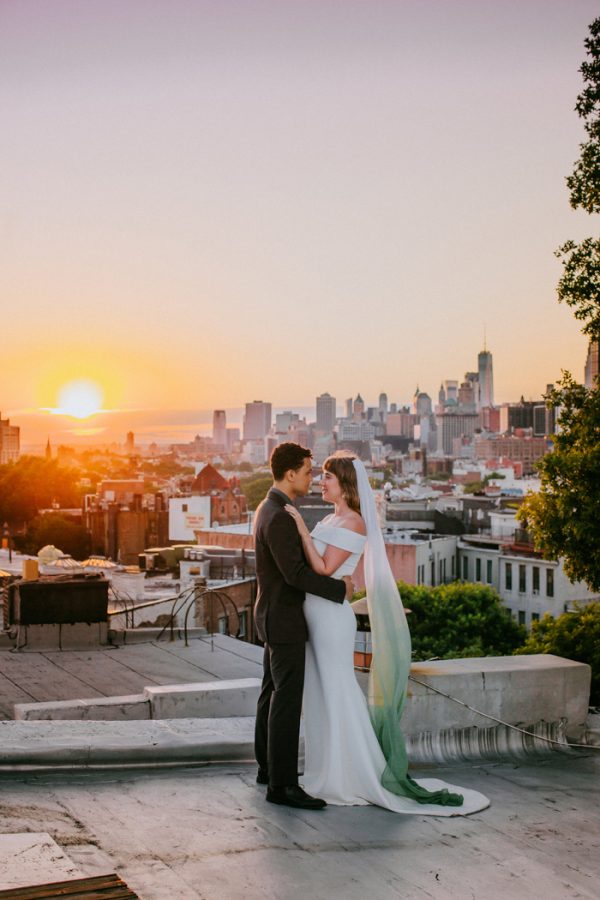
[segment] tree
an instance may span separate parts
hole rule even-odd
[[[249,510],[255,510],[266,495],[273,483],[272,477],[262,473],[240,479],[240,487],[246,498]]]
[[[588,140],[580,145],[580,155],[574,166],[573,172],[567,179],[571,206],[575,209],[580,208],[591,214],[600,213],[600,18],[596,18],[590,26],[590,35],[584,43],[589,59],[583,62],[580,69],[585,85],[578,97],[575,108],[583,122]],[[600,239],[590,237],[578,244],[570,240],[555,252],[563,264],[563,275],[558,286],[558,300],[575,308],[574,317],[584,322],[583,332],[594,340],[600,340]]]
[[[592,590],[600,591],[600,555],[598,548],[597,511],[600,505],[600,382],[588,389],[576,383],[568,372],[564,372],[558,386],[546,398],[548,406],[559,410],[553,451],[542,458],[537,466],[541,481],[541,492],[527,496],[517,516],[525,522],[544,558],[564,558],[565,571],[571,580],[585,580]],[[567,180],[571,206],[592,214],[600,213],[600,17],[590,24],[590,36],[584,41],[588,57],[581,67],[585,87],[578,97],[575,109],[583,121],[588,140],[580,146],[580,156]],[[558,298],[574,308],[574,316],[584,323],[582,330],[592,340],[600,340],[600,239],[590,237],[578,244],[568,240],[556,253],[563,263],[563,274],[558,285]]]
[[[13,525],[20,526],[35,517],[41,509],[51,507],[54,501],[63,507],[80,507],[81,496],[76,484],[80,476],[76,470],[62,467],[54,460],[30,456],[23,456],[16,462],[0,467],[0,521],[7,521]]]
[[[445,659],[455,658],[509,655],[522,645],[526,635],[525,629],[516,623],[507,609],[503,607],[497,593],[487,586],[458,582],[433,587],[410,585],[399,581],[398,587],[404,606],[411,610],[408,619],[411,634],[414,659],[420,661],[437,657]]]
[[[575,610],[561,615],[556,618],[547,613],[539,622],[532,623],[532,630],[523,647],[516,650],[517,654],[551,653],[566,658],[589,664],[592,669],[592,684],[590,702],[594,705],[600,705],[600,601],[596,601],[584,606],[575,603]]]
[[[65,553],[81,561],[89,555],[91,547],[91,537],[84,527],[70,517],[55,512],[35,517],[30,523],[25,536],[19,542],[24,552],[35,554],[45,545],[52,544]]]
[[[559,388],[551,393],[550,401],[562,405],[559,421],[560,430],[554,437],[554,450],[542,458],[538,465],[541,481],[540,492],[527,495],[517,514],[533,537],[535,545],[548,560],[563,557],[564,570],[571,581],[584,580],[593,591],[600,591],[600,555],[598,535],[598,511],[600,504],[600,389],[588,390],[565,373]]]

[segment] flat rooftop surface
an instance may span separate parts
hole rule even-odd
[[[254,677],[262,677],[262,651],[260,647],[215,634],[213,641],[210,636],[190,639],[188,648],[183,640],[165,640],[110,646],[89,650],[12,651],[0,648],[0,719],[13,719],[13,704],[78,699],[88,699],[141,693],[146,686],[197,682]]]
[[[329,807],[321,812],[297,811],[265,803],[265,789],[254,784],[255,767],[240,765],[176,769],[3,776],[0,782],[0,833],[47,832],[85,876],[116,872],[145,900],[342,900],[397,898],[404,900],[472,900],[524,900],[535,896],[548,900],[595,900],[598,896],[600,828],[600,759],[591,750],[588,756],[574,757],[557,754],[546,761],[413,769],[415,774],[433,774],[488,794],[492,807],[471,817],[443,818],[397,815],[376,807]]]

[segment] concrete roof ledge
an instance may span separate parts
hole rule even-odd
[[[0,771],[17,768],[92,767],[164,764],[199,764],[220,761],[253,760],[254,717],[234,718],[158,720],[136,721],[72,721],[67,724],[60,721],[0,721]]]
[[[152,719],[164,719],[206,717],[212,718],[254,716],[262,681],[257,678],[242,679],[152,687],[145,687],[144,694],[151,706]]]
[[[421,684],[410,681],[408,698],[402,720],[402,727],[407,736],[452,729],[490,726],[489,720],[429,689],[434,688],[510,725],[522,726],[537,722],[558,723],[564,720],[566,737],[573,741],[580,741],[586,729],[592,672],[588,665],[548,654],[441,660],[412,664],[411,673]]]

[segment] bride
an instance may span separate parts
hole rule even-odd
[[[378,805],[399,813],[444,816],[467,814],[486,808],[490,801],[480,793],[452,786],[436,779],[413,779],[408,773],[408,761],[399,722],[406,695],[411,653],[410,637],[402,603],[387,558],[372,491],[363,462],[344,453],[328,457],[323,466],[322,493],[325,500],[334,504],[334,512],[316,525],[311,535],[295,506],[285,506],[296,522],[309,564],[316,573],[340,577],[353,572],[363,552],[368,605],[373,644],[368,703],[356,679],[354,669],[355,616],[347,600],[340,606],[310,593],[305,596],[304,611],[308,629],[304,694],[305,766],[303,785],[306,791],[334,805]]]

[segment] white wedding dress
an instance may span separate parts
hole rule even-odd
[[[443,816],[466,815],[486,808],[490,802],[483,794],[430,778],[417,780],[421,786],[431,791],[446,788],[465,797],[462,807],[420,803],[415,800],[394,794],[382,787],[380,779],[386,765],[384,757],[371,723],[367,702],[354,674],[354,649],[356,629],[356,616],[347,600],[341,604],[307,593],[304,608],[309,634],[306,653],[304,698],[305,768],[301,783],[307,792],[334,805],[361,805],[374,804],[398,813]],[[331,545],[350,551],[351,555],[335,573],[336,577],[352,574],[363,551],[366,538],[358,533],[322,522],[312,532],[313,541],[320,555]]]

